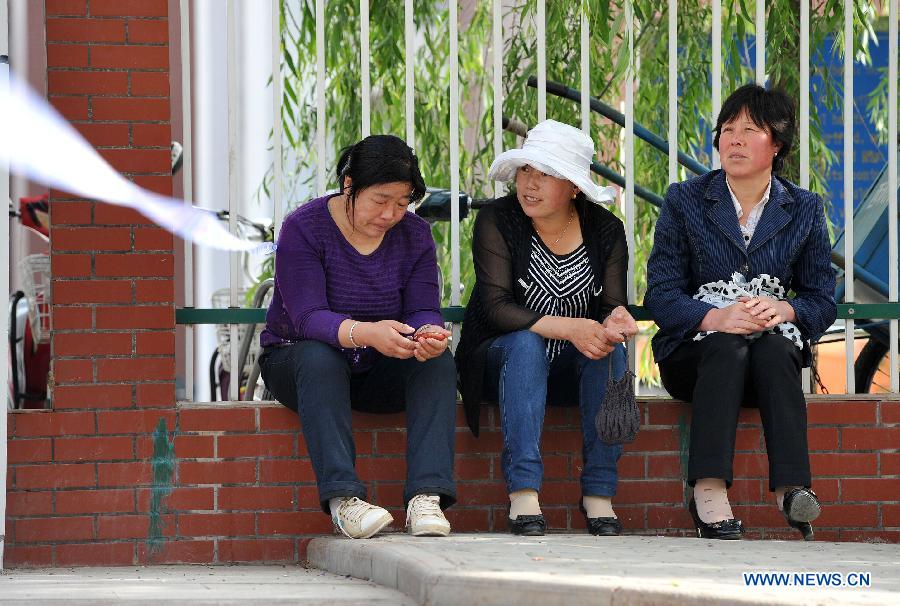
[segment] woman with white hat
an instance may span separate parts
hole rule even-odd
[[[490,179],[515,182],[515,191],[480,210],[474,228],[473,253],[477,281],[467,308],[457,353],[460,387],[470,428],[478,436],[481,401],[499,401],[503,439],[502,467],[510,498],[509,529],[513,534],[539,536],[547,529],[538,499],[543,472],[539,445],[546,403],[580,405],[583,435],[582,505],[589,530],[594,535],[618,535],[622,529],[609,502],[617,489],[617,462],[623,447],[606,445],[598,437],[594,421],[601,404],[612,364],[615,378],[626,372],[626,358],[622,343],[638,330],[626,308],[627,246],[622,222],[600,204],[614,200],[614,189],[595,186],[589,175],[594,150],[591,138],[575,128],[549,119],[531,129],[522,148],[506,151],[495,159],[489,173]]]

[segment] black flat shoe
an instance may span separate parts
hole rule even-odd
[[[618,519],[614,517],[599,517],[597,518],[586,518],[587,522],[587,527],[590,534],[596,536],[617,536],[621,534],[622,526]]]
[[[726,540],[741,540],[743,532],[742,521],[735,519],[728,519],[713,523],[706,523],[701,520],[697,511],[695,502],[692,497],[689,503],[689,510],[700,538],[704,538]]]
[[[527,536],[544,536],[546,529],[546,524],[543,514],[537,515],[520,515],[515,519],[507,518],[509,531],[514,535]]]
[[[579,505],[580,512],[586,517],[588,531],[591,535],[598,536],[617,536],[621,534],[622,528],[621,524],[616,517],[602,517],[592,518],[588,517],[583,503]]]
[[[813,491],[806,488],[795,488],[785,493],[783,501],[783,513],[789,526],[798,530],[806,541],[813,541],[814,534],[810,522],[816,519],[821,514],[821,504]]]

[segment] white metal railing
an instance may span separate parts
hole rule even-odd
[[[450,74],[450,102],[449,106],[450,114],[450,149],[451,205],[451,287],[450,291],[451,305],[459,305],[461,300],[460,285],[459,206],[454,201],[458,200],[460,188],[459,137],[459,72],[458,49],[459,38],[458,27],[457,2],[452,0],[449,4],[450,52],[449,60]],[[454,328],[454,337],[457,337],[458,328]],[[538,0],[541,5],[543,0]]]
[[[0,421],[0,570],[3,570],[3,557],[5,540],[6,508],[7,450],[7,406],[4,401],[4,412]],[[3,359],[0,365],[0,385],[4,391],[4,400],[6,400],[9,381],[9,328],[8,318],[3,319]],[[0,1],[0,55],[9,56],[9,18],[7,1]],[[9,220],[1,222],[0,233],[0,255],[3,267],[9,267],[10,256],[9,254],[10,230]],[[9,171],[6,162],[0,159],[0,202],[9,201]],[[10,289],[10,278],[9,271],[4,271],[0,277],[0,292],[8,298]],[[0,66],[0,87],[7,87],[9,83],[9,71],[7,62],[2,62]],[[6,304],[2,307],[6,311]]]
[[[722,65],[722,13],[721,0],[710,0],[712,17],[711,44],[712,48],[711,67],[712,108],[710,116],[712,122],[718,114],[722,104],[721,95]],[[713,148],[711,153],[713,170],[719,168],[719,155],[717,150]]]
[[[535,13],[537,44],[536,48],[537,60],[537,69],[538,73],[537,80],[537,120],[540,122],[546,119],[546,107],[547,103],[546,86],[546,0],[537,0],[536,15]]]
[[[756,0],[755,4],[756,8],[755,17],[755,67],[756,83],[764,86],[766,82],[765,57],[766,31],[766,5],[765,0]]]
[[[625,231],[628,251],[634,251],[635,201],[634,197],[635,175],[634,130],[634,90],[635,86],[634,17],[632,0],[627,0],[625,7],[625,35],[627,42],[628,60],[625,83],[625,158],[624,167],[626,183],[624,198]],[[627,268],[627,295],[629,303],[636,303],[636,284],[634,266],[634,254],[629,254]],[[628,349],[632,356],[636,349],[632,347]]]
[[[810,132],[809,128],[810,118],[810,98],[809,94],[800,95],[799,122],[800,176],[800,187],[808,190],[810,183]],[[809,63],[810,51],[809,24],[810,0],[800,0],[800,21],[801,29],[800,52],[800,83],[799,90],[809,91],[809,79],[810,67]],[[811,374],[808,368],[803,369],[802,383],[806,392],[811,391]]]
[[[315,6],[316,72],[316,148],[317,152],[316,177],[316,193],[320,196],[326,192],[326,172],[327,168],[326,139],[325,90],[325,36],[324,29],[325,23],[324,10],[325,0],[316,0]]]
[[[283,203],[283,150],[282,109],[282,79],[281,72],[282,50],[282,42],[280,18],[280,0],[272,0],[272,41],[273,93],[273,176],[272,194],[274,223],[274,239],[276,240],[282,224],[284,214]]]
[[[844,230],[845,300],[854,300],[853,167],[853,0],[844,0],[844,37],[846,46],[843,79],[845,99],[843,111],[844,163],[843,209],[846,217]],[[622,36],[627,45],[628,65],[623,92],[625,123],[621,158],[626,169],[622,203],[629,249],[634,251],[635,237],[634,103],[636,86],[635,27],[632,2],[626,2]],[[325,194],[327,169],[330,165],[326,111],[325,14],[326,0],[315,0],[315,139],[313,143],[316,161],[314,169],[315,192],[319,195]],[[447,67],[450,75],[449,155],[451,199],[456,200],[460,189],[460,107],[458,2],[449,2],[448,21],[450,50]],[[679,180],[681,172],[678,166],[678,0],[668,0],[668,173],[670,183]],[[490,64],[493,102],[492,145],[495,155],[502,151],[504,14],[502,0],[491,0],[492,21]],[[274,221],[276,232],[284,215],[281,116],[281,37],[274,34],[272,48],[273,84],[274,138],[274,177],[271,192],[274,203]],[[405,90],[405,133],[408,144],[415,146],[414,62],[416,47],[413,0],[404,0]],[[370,59],[369,0],[359,0],[361,131],[364,137],[371,132],[372,113]],[[721,0],[710,0],[711,30],[711,114],[708,121],[713,123],[722,103],[723,56],[722,41],[723,12]],[[889,301],[897,301],[897,146],[890,144],[888,154],[889,188]],[[538,82],[536,99],[538,120],[547,118],[546,0],[537,0],[533,17]],[[590,99],[590,30],[587,12],[580,17],[580,51],[581,129],[591,135]],[[889,141],[897,141],[897,0],[889,0]],[[799,98],[799,125],[800,187],[810,187],[810,100],[808,92]],[[756,82],[763,85],[767,82],[766,47],[766,1],[754,0],[754,33],[756,40],[754,52]],[[800,91],[810,91],[810,0],[800,0]],[[450,232],[451,260],[450,283],[460,284],[460,232],[458,207],[452,204]],[[235,200],[240,176],[234,163],[236,129],[229,109],[229,200]],[[854,321],[847,319],[845,326],[847,390],[854,391],[853,359]],[[897,320],[890,320],[891,391],[898,392]],[[229,74],[229,108],[234,101],[233,89],[240,84],[233,77],[234,45],[230,43],[228,56]],[[633,255],[628,266],[628,297],[633,302],[637,296]],[[231,304],[238,305],[237,261],[231,260]],[[272,0],[272,22],[275,32],[280,27],[279,0]],[[234,36],[233,0],[228,0],[228,38]],[[460,305],[461,294],[459,287],[450,290],[450,305]],[[236,326],[232,326],[232,359],[237,359]],[[189,73],[184,86],[186,103],[190,103]],[[185,135],[186,168],[190,152],[189,132]],[[718,152],[710,149],[713,167],[719,167]],[[189,30],[183,15],[182,35],[187,37]],[[189,105],[185,110],[185,122],[189,131]],[[804,371],[804,385],[809,388],[809,372]],[[496,196],[502,192],[501,184],[493,184]],[[190,276],[190,259],[186,259],[186,276]],[[237,397],[236,381],[229,397]],[[237,213],[231,212],[232,228]],[[583,11],[588,11],[587,2],[581,4]],[[186,182],[186,197],[191,190]]]
[[[493,0],[492,13],[492,55],[493,61],[492,65],[493,89],[493,145],[494,157],[498,156],[503,152],[502,132],[502,115],[503,101],[502,78],[502,62],[504,42],[503,31],[503,20],[501,0]],[[494,182],[494,196],[499,198],[502,194],[503,187],[501,182]]]
[[[900,19],[900,1],[890,0],[889,23],[889,94],[888,98],[889,114],[888,140],[889,202],[888,208],[889,242],[888,248],[889,254],[888,268],[889,272],[889,300],[898,302],[898,129],[898,40],[900,33],[898,26]],[[889,340],[890,346],[889,355],[890,388],[893,393],[900,393],[900,367],[898,367],[898,320],[890,320]]]
[[[369,0],[359,0],[360,12],[360,56],[361,78],[361,139],[369,136],[371,132],[371,100],[369,36]]]
[[[191,58],[190,11],[189,0],[181,0],[179,5],[181,46],[180,51],[182,75],[181,79],[182,99],[182,138],[183,142],[182,157],[182,182],[184,203],[190,205],[193,201],[193,138]],[[185,355],[184,359],[185,379],[185,398],[190,401],[195,399],[194,358],[194,348],[195,330],[188,324],[185,328]],[[194,257],[193,243],[184,240],[183,246],[184,303],[186,307],[194,307],[194,281],[193,277]]]
[[[624,168],[626,183],[624,194],[624,206],[625,228],[628,251],[635,251],[635,172],[634,97],[636,82],[636,67],[634,42],[635,32],[635,19],[632,0],[627,1],[625,7],[625,35],[627,42],[628,59],[625,83],[625,154]],[[637,301],[637,289],[634,260],[635,254],[628,254],[627,267],[627,298],[630,304]],[[628,344],[629,368],[637,368],[637,349],[633,338]],[[637,387],[637,378],[634,383]]]
[[[854,301],[854,289],[853,236],[853,70],[853,50],[854,46],[853,25],[853,0],[844,0],[844,66],[843,79],[844,83],[843,112],[844,145],[843,152],[844,206],[845,278],[845,300]],[[845,331],[846,359],[852,362],[854,349],[854,320],[845,320]],[[846,363],[846,377],[847,391],[852,394],[855,390],[855,377],[852,363]]]
[[[677,0],[668,0],[668,104],[668,173],[669,183],[678,182],[678,164],[677,160],[678,144],[678,114],[677,110],[678,96],[677,51]]]
[[[406,122],[405,127],[407,144],[411,147],[415,148],[415,132],[414,113],[415,109],[414,78],[415,36],[413,0],[404,0],[404,28],[405,50],[405,104]]]
[[[590,120],[590,36],[588,14],[583,6],[580,21],[580,45],[581,103],[581,128],[583,132],[589,136],[591,135]]]
[[[238,142],[238,93],[236,11],[235,0],[226,0],[227,61],[228,160],[227,164],[229,188],[228,204],[229,216],[229,228],[232,233],[237,233],[238,202],[240,189],[240,177],[237,154]],[[239,384],[240,368],[237,364],[239,345],[238,326],[233,324],[229,326],[230,336],[229,342],[230,350],[231,369],[234,380],[229,383],[229,400],[239,400]],[[239,306],[238,291],[240,286],[239,253],[232,251],[229,255],[230,278],[229,283],[229,305],[235,308]]]

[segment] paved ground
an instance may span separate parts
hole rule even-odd
[[[102,604],[190,603],[195,604],[362,604],[494,605],[629,604],[679,606],[683,604],[900,604],[900,545],[891,544],[761,541],[725,542],[694,539],[636,536],[600,539],[583,534],[520,538],[504,535],[472,534],[430,539],[397,534],[356,541],[334,537],[315,539],[309,547],[311,570],[296,566],[182,566],[32,570],[9,570],[0,574],[0,604],[54,602]],[[796,577],[794,573],[830,573],[829,582],[850,581],[849,573],[869,574],[868,587],[832,587],[810,586],[816,577]],[[792,586],[747,586],[742,573],[791,573]],[[795,584],[802,578],[807,586]]]
[[[461,534],[443,538],[414,538],[399,534],[355,541],[334,537],[315,539],[309,546],[310,565],[339,574],[346,574],[400,590],[421,604],[502,604],[551,606],[558,604],[763,604],[900,604],[900,545],[785,541],[717,541],[688,538],[638,537],[597,538],[586,535],[550,535],[538,538],[517,538],[509,535]],[[870,587],[745,586],[743,572],[840,573],[846,581],[848,573],[869,573]]]
[[[70,604],[151,604],[184,603],[188,601],[193,605],[221,604],[245,604],[356,605],[411,605],[416,603],[396,590],[378,586],[373,583],[297,566],[166,566],[162,567],[90,568],[39,570],[8,570],[0,574],[0,604],[40,604],[56,602]]]

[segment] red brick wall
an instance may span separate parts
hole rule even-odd
[[[52,403],[54,410],[174,406],[174,261],[172,237],[133,210],[72,198],[61,192],[51,193],[51,236],[53,291],[53,376]],[[167,0],[46,0],[47,86],[49,100],[95,146],[106,160],[141,186],[171,195]]]
[[[132,560],[133,545],[102,543],[107,531],[104,513],[136,510],[141,504],[138,486],[146,454],[142,449],[146,441],[131,434],[143,431],[137,424],[121,421],[143,415],[145,409],[158,408],[156,415],[174,415],[174,265],[172,237],[136,212],[52,191],[51,195],[52,345],[53,359],[50,383],[53,411],[9,415],[8,527],[22,538],[5,562],[92,563]],[[167,0],[46,0],[47,88],[49,101],[85,136],[112,165],[140,185],[162,194],[171,194]]]
[[[7,566],[125,565],[161,562],[290,562],[303,559],[309,538],[331,531],[330,519],[319,510],[313,474],[296,416],[279,405],[188,405],[175,410],[25,412],[11,415],[10,468],[6,560]],[[825,507],[815,526],[819,540],[900,541],[900,401],[835,401],[819,400],[809,402],[809,432],[814,485]],[[682,427],[689,425],[689,407],[664,400],[644,403],[644,426],[636,442],[628,446],[619,464],[620,482],[614,505],[629,534],[692,535],[690,519],[684,507]],[[485,412],[482,437],[475,439],[458,416],[456,469],[459,503],[447,512],[455,531],[504,531],[507,498],[500,467],[501,440],[494,408]],[[552,409],[547,414],[543,447],[546,476],[540,499],[551,529],[583,532],[584,522],[578,510],[581,439],[574,410]],[[393,511],[396,529],[403,530],[402,487],[405,470],[405,416],[354,414],[359,474],[369,486],[369,497]],[[739,421],[734,482],[730,495],[736,515],[743,519],[751,538],[800,538],[786,526],[767,490],[767,465],[757,411],[746,410]],[[153,440],[161,418],[168,431]],[[159,515],[159,532],[151,528],[153,514]]]
[[[52,229],[54,390],[52,411],[18,411],[10,414],[6,566],[126,565],[159,562],[288,562],[303,559],[308,538],[330,531],[330,520],[319,510],[312,471],[295,415],[277,405],[174,406],[173,239],[136,213],[54,192],[51,205]],[[47,0],[48,96],[113,165],[142,185],[163,193],[170,193],[167,0]],[[900,401],[826,401],[810,402],[810,438],[815,486],[826,507],[816,526],[819,539],[900,542]],[[681,478],[689,410],[679,402],[645,402],[645,428],[621,459],[616,509],[630,533],[692,534]],[[456,531],[504,531],[507,499],[499,462],[501,443],[494,409],[485,411],[483,436],[475,440],[459,420],[457,431],[459,505],[447,512]],[[581,530],[585,524],[579,512],[580,432],[574,410],[548,412],[544,443],[546,478],[541,500],[552,530]],[[405,441],[403,415],[377,416],[358,414],[354,416],[360,473],[375,501],[392,509],[400,529]],[[757,414],[748,410],[740,421],[732,502],[754,537],[798,538],[787,531],[766,490],[766,462]]]

